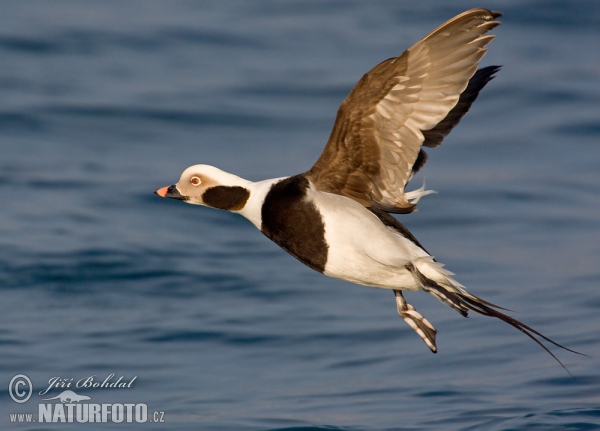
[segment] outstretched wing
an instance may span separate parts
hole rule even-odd
[[[465,114],[481,89],[491,78],[497,68],[484,68],[476,74],[477,66],[493,36],[485,34],[501,23],[494,20],[501,14],[483,9],[473,9],[459,15],[445,23],[404,52],[401,56],[384,61],[363,76],[339,108],[334,128],[325,149],[316,163],[306,174],[318,190],[344,195],[368,207],[375,206],[390,212],[410,212],[415,207],[405,192],[405,187],[412,176],[426,161],[426,154],[420,149],[423,145],[433,147],[440,145],[442,140]]]

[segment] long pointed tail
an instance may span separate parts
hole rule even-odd
[[[444,303],[450,306],[467,318],[468,310],[487,316],[495,317],[509,324],[525,334],[549,354],[553,358],[572,376],[568,369],[565,366],[548,348],[540,339],[544,340],[562,349],[579,355],[588,356],[566,347],[558,343],[518,320],[503,313],[497,310],[511,311],[486,301],[466,291],[456,282],[449,277],[445,275],[448,281],[447,283],[439,283],[427,277],[413,264],[407,264],[407,268],[419,282],[424,290],[437,298]]]
[[[466,295],[460,295],[460,298],[467,308],[480,314],[487,316],[495,317],[509,324],[525,334],[536,343],[550,355],[572,376],[570,372],[566,367],[540,340],[540,338],[562,349],[579,355],[586,356],[586,355],[566,347],[558,343],[522,322],[499,311],[493,308],[494,306],[488,303],[473,295],[470,294]]]

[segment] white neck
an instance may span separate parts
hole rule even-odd
[[[245,217],[251,222],[260,230],[262,225],[262,220],[261,213],[263,202],[272,185],[287,177],[282,177],[280,178],[270,179],[254,183],[250,182],[244,186],[250,191],[250,196],[244,207],[238,211],[234,211]]]

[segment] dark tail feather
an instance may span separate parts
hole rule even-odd
[[[452,291],[433,280],[428,278],[424,275],[410,262],[406,267],[420,283],[424,291],[431,294],[439,300],[453,308],[466,318],[467,316],[467,311],[469,308],[465,302],[460,292]],[[513,311],[508,309],[495,305],[480,298],[474,297],[483,305],[506,311]]]
[[[517,320],[494,309],[495,306],[471,294],[467,295],[459,294],[460,299],[468,309],[483,315],[488,316],[495,317],[509,324],[525,334],[534,341],[558,362],[567,372],[572,377],[573,377],[568,369],[536,336],[562,349],[579,355],[586,356],[586,355],[568,348],[554,341],[527,325]]]
[[[468,310],[487,316],[495,317],[509,324],[525,334],[540,346],[560,364],[572,378],[572,375],[566,367],[536,336],[562,349],[579,355],[588,356],[568,348],[556,342],[540,333],[529,326],[497,310],[511,311],[486,301],[466,291],[459,287],[450,288],[440,284],[424,275],[411,262],[405,266],[413,275],[417,279],[423,290],[431,294],[444,303],[450,306],[466,317]]]

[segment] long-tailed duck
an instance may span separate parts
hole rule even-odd
[[[539,339],[545,340],[561,348],[571,351],[517,320],[499,311],[504,309],[471,294],[444,269],[403,225],[389,213],[411,213],[421,197],[432,192],[423,188],[406,193],[405,186],[428,159],[422,147],[436,148],[467,112],[483,87],[493,78],[499,67],[491,66],[476,70],[493,36],[485,34],[500,24],[497,20],[502,14],[482,9],[471,9],[449,20],[397,57],[383,61],[362,77],[341,105],[329,140],[321,156],[308,172],[288,177],[251,182],[208,165],[195,165],[186,169],[177,184],[159,189],[155,193],[161,196],[238,213],[250,220],[261,232],[307,266],[326,275],[363,285],[389,289],[394,292],[398,313],[417,333],[432,351],[436,352],[436,329],[404,299],[402,291],[425,291],[465,316],[469,310],[504,321],[526,334],[561,363]]]

